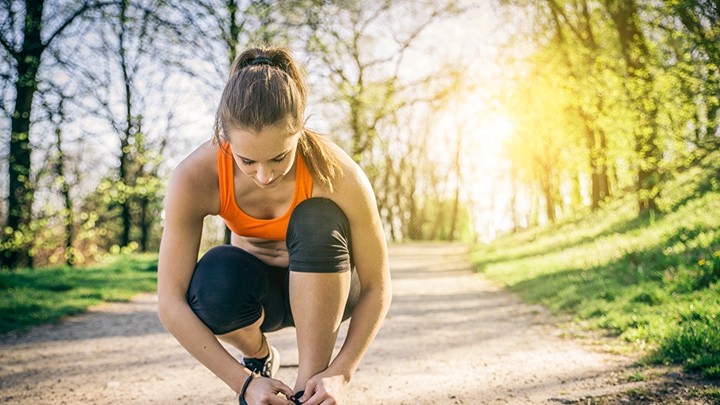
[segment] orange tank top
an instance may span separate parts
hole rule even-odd
[[[296,158],[296,168],[294,194],[291,206],[285,214],[277,218],[265,220],[253,218],[243,212],[236,203],[233,177],[234,167],[234,162],[229,144],[224,142],[218,150],[217,158],[218,162],[218,171],[221,206],[219,215],[223,218],[229,229],[241,236],[261,238],[268,240],[285,240],[289,220],[293,210],[301,202],[312,196],[312,178],[298,150]]]

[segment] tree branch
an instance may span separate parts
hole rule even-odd
[[[56,37],[70,25],[72,24],[75,19],[83,14],[88,11],[94,9],[98,9],[107,6],[117,4],[116,2],[102,2],[90,4],[87,1],[67,19],[63,23],[56,31],[52,33],[45,43],[42,44],[42,48],[46,48],[54,39]]]
[[[16,60],[20,57],[18,54],[14,49],[6,40],[0,31],[0,45],[2,45],[9,54]]]
[[[559,6],[555,0],[547,0],[547,3],[552,10],[561,16],[567,26],[570,30],[575,36],[579,41],[584,41],[583,37],[579,31],[569,20],[563,9]]]

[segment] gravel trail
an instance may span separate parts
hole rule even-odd
[[[552,317],[541,307],[527,305],[470,270],[466,257],[467,247],[460,244],[392,244],[390,252],[394,297],[390,311],[381,331],[363,360],[345,394],[345,405],[514,404],[543,404],[569,402],[583,397],[584,393],[610,392],[631,388],[631,384],[617,386],[617,378],[611,377],[630,365],[633,359],[591,349],[577,341],[563,338]],[[40,326],[18,336],[10,335],[0,337],[0,401],[9,404],[237,404],[232,391],[188,354],[161,325],[157,317],[157,295],[141,294],[128,303],[105,304],[58,324]],[[281,350],[283,365],[278,377],[292,387],[297,370],[297,355],[293,328],[269,334],[270,342]],[[338,342],[339,347],[346,329],[345,323]]]

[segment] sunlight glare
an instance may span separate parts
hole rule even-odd
[[[484,120],[481,123],[479,131],[485,139],[497,141],[499,145],[503,143],[512,132],[514,128],[513,124],[506,116],[499,114],[492,114]]]

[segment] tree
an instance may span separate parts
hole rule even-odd
[[[94,86],[94,115],[103,119],[118,139],[118,147],[116,173],[108,175],[102,182],[98,191],[110,192],[111,198],[101,219],[106,225],[118,221],[118,232],[111,232],[112,244],[144,250],[149,248],[150,233],[153,223],[158,223],[162,190],[159,170],[173,118],[173,105],[165,95],[168,82],[177,72],[174,68],[179,58],[171,44],[182,44],[183,21],[172,13],[172,4],[164,0],[120,0],[116,5],[105,10],[103,24],[97,26],[100,40],[90,46],[102,62],[85,71],[87,86]],[[163,119],[166,123],[164,131],[161,126]]]
[[[537,189],[545,202],[545,214],[548,221],[553,222],[557,217],[557,213],[561,206],[561,181],[565,178],[575,176],[584,159],[577,151],[582,151],[584,146],[583,138],[571,121],[575,116],[574,112],[568,113],[568,106],[572,105],[574,96],[573,90],[555,85],[558,71],[562,78],[565,62],[550,58],[545,54],[540,53],[532,58],[535,63],[539,58],[541,62],[531,64],[532,71],[524,77],[517,79],[509,93],[506,106],[515,123],[515,130],[506,143],[506,153],[512,164],[512,173],[530,189]]]
[[[652,57],[647,40],[641,28],[641,24],[638,3],[634,0],[605,0],[604,4],[615,25],[622,55],[625,65],[625,82],[629,97],[636,113],[637,122],[632,129],[635,140],[635,148],[639,161],[637,180],[638,194],[638,208],[640,214],[657,210],[657,200],[661,180],[659,166],[662,159],[662,147],[658,129],[659,101],[654,89],[655,77],[650,65]]]
[[[10,78],[14,79],[14,104],[10,118],[8,171],[9,179],[8,216],[2,241],[3,251],[1,266],[13,268],[19,265],[32,265],[29,253],[30,227],[34,190],[30,181],[31,167],[31,152],[30,135],[34,96],[37,89],[38,74],[45,51],[56,41],[60,40],[66,30],[82,16],[94,9],[105,7],[111,3],[98,1],[84,1],[68,9],[54,4],[53,17],[44,16],[45,0],[29,0],[18,2],[5,0],[1,14],[0,29],[0,45],[13,64],[11,72],[6,79]]]
[[[64,227],[63,251],[62,255],[68,265],[73,266],[82,260],[79,252],[74,248],[73,244],[76,236],[74,210],[71,194],[73,184],[69,181],[67,156],[65,149],[65,140],[63,134],[63,130],[68,120],[66,103],[71,99],[61,89],[52,89],[57,99],[53,104],[47,97],[43,97],[42,106],[48,115],[54,129],[55,136],[52,154],[54,158],[48,159],[52,167],[51,173],[62,197],[62,207],[59,211]]]
[[[720,7],[716,2],[708,0],[678,0],[676,1],[663,1],[655,7],[654,25],[659,28],[657,33],[663,40],[658,48],[669,74],[676,78],[681,94],[674,106],[672,117],[676,123],[677,139],[683,144],[689,144],[693,146],[688,158],[681,156],[684,165],[696,163],[712,151],[720,148],[720,140],[718,132],[720,125],[720,59]]]
[[[371,151],[377,136],[377,129],[383,120],[390,118],[400,109],[413,104],[413,100],[402,97],[411,88],[432,80],[433,73],[410,84],[402,81],[400,73],[405,58],[423,31],[434,22],[457,15],[463,11],[456,1],[437,2],[415,4],[397,0],[384,0],[369,2],[339,2],[326,5],[313,14],[314,19],[308,23],[312,28],[312,34],[307,43],[307,52],[315,57],[311,69],[324,75],[332,86],[332,90],[325,94],[325,101],[343,105],[343,116],[347,117],[342,124],[342,132],[347,135],[349,154],[358,162],[362,162],[364,154]],[[387,30],[388,24],[400,13],[407,13],[417,17],[409,19],[409,25],[395,30]],[[372,45],[382,41],[388,46],[388,52],[378,53]]]
[[[603,113],[603,91],[601,82],[597,80],[603,68],[601,60],[602,54],[594,30],[599,28],[587,0],[579,0],[567,7],[563,7],[555,0],[547,0],[552,24],[555,29],[554,38],[559,52],[566,64],[570,80],[562,82],[577,96],[572,101],[568,111],[575,115],[586,138],[588,152],[587,156],[591,174],[591,208],[594,210],[600,207],[600,203],[610,195],[608,172],[608,148],[605,130],[596,121],[596,117]]]

